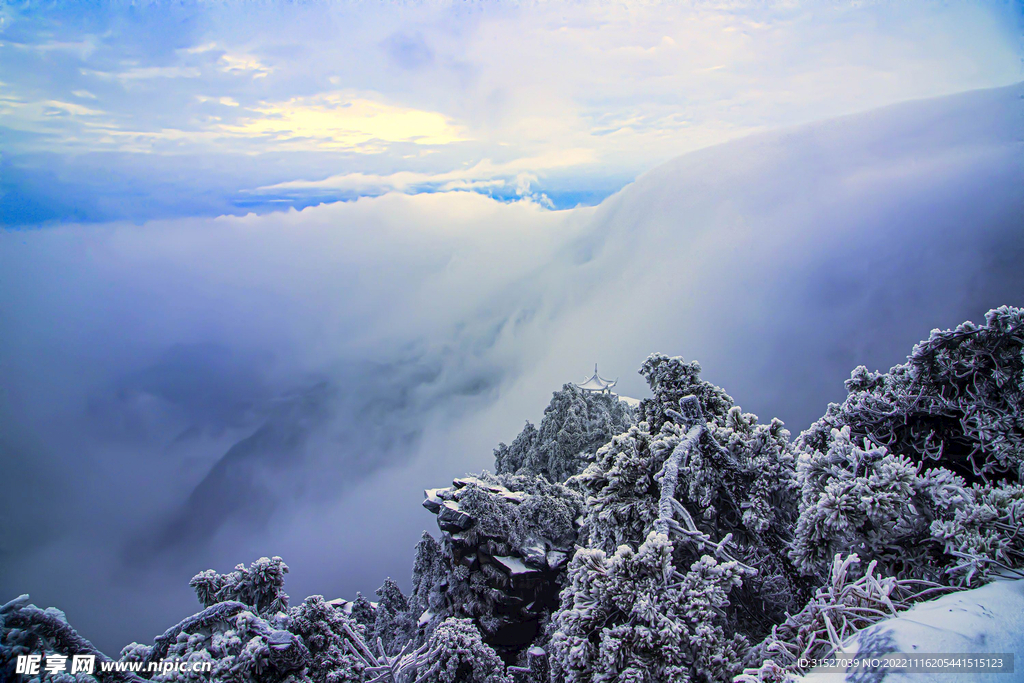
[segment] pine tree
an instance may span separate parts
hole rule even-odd
[[[383,646],[384,653],[393,654],[399,651],[410,641],[415,637],[415,619],[410,612],[410,603],[399,587],[391,578],[387,578],[382,586],[376,590],[378,600],[375,612],[375,618],[372,634],[374,640],[379,640]]]
[[[190,582],[190,586],[194,589],[201,604],[207,607],[223,601],[236,600],[255,609],[258,614],[271,614],[286,609],[288,605],[288,595],[283,592],[284,577],[290,569],[279,556],[271,558],[263,557],[254,562],[247,568],[242,564],[237,565],[234,571],[226,574],[220,574],[210,569],[195,575]]]
[[[582,470],[598,449],[615,435],[627,429],[634,421],[633,409],[613,394],[590,393],[582,391],[575,384],[567,383],[558,391],[553,393],[551,401],[545,411],[539,429],[529,422],[509,447],[502,442],[495,451],[496,471],[500,474],[508,473],[541,476],[552,482],[561,482]]]
[[[1004,306],[988,312],[984,326],[965,323],[950,331],[934,330],[928,340],[916,345],[907,362],[880,374],[859,366],[846,383],[849,394],[843,403],[830,405],[825,415],[800,436],[798,478],[801,491],[800,515],[791,555],[803,572],[822,577],[834,553],[854,553],[879,562],[884,573],[969,584],[976,575],[983,580],[993,570],[1018,571],[1022,566],[1019,520],[1024,444],[1024,310]]]
[[[428,644],[428,651],[423,669],[422,680],[434,683],[511,683],[511,679],[505,675],[504,665],[500,657],[487,645],[482,641],[480,633],[470,620],[466,619],[449,618],[439,625],[432,635]]]
[[[789,531],[796,515],[795,464],[786,430],[779,420],[759,425],[756,416],[741,411],[723,390],[699,378],[699,365],[655,354],[640,368],[655,395],[641,404],[641,422],[599,449],[593,463],[566,483],[586,495],[586,514],[582,534],[587,548],[577,551],[551,627],[552,671],[567,681],[725,681],[739,673],[748,637],[761,639],[788,610],[799,606],[807,590],[786,556]]]

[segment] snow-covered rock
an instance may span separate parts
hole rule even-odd
[[[419,613],[421,627],[451,616],[472,618],[488,644],[512,662],[534,642],[549,614],[558,606],[558,594],[564,584],[568,562],[578,536],[578,524],[574,524],[581,510],[582,497],[562,486],[531,475],[484,475],[456,478],[451,487],[425,490],[424,507],[435,514],[442,533],[437,543],[432,538],[418,546],[418,574],[414,573],[417,595],[425,610]]]
[[[440,507],[437,518],[438,524],[442,531],[462,531],[470,527],[473,523],[473,518],[467,513],[461,510],[457,501],[445,501]]]
[[[439,492],[447,490],[443,488],[431,488],[424,491],[425,500],[423,502],[423,506],[431,512],[437,514],[445,501],[439,496]]]
[[[493,556],[493,559],[497,565],[512,576],[521,576],[525,575],[536,574],[541,571],[537,568],[528,566],[519,558],[511,556]]]

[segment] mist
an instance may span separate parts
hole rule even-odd
[[[552,392],[599,366],[625,396],[647,395],[637,369],[650,352],[700,360],[705,378],[724,387],[747,411],[784,420],[795,435],[844,394],[842,382],[856,365],[888,370],[933,328],[981,318],[990,307],[1024,301],[1024,85],[910,103],[758,135],[690,153],[650,171],[596,207],[552,211],[530,198],[506,202],[470,192],[394,193],[259,215],[80,225],[0,234],[0,461],[2,468],[0,594],[30,593],[35,604],[60,606],[78,630],[111,655],[132,640],[146,641],[197,608],[187,580],[206,567],[225,570],[263,555],[282,555],[292,568],[287,587],[293,597],[369,594],[390,575],[408,589],[414,543],[434,518],[419,507],[423,489],[493,465],[491,448],[514,437],[526,419],[538,420]]]

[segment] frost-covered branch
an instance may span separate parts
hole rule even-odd
[[[678,484],[679,464],[697,444],[705,429],[704,424],[696,424],[690,428],[684,437],[675,448],[665,464],[661,474],[661,490],[658,510],[660,515],[653,525],[658,532],[668,536],[669,532],[669,521],[674,519],[674,515],[677,511],[681,511],[681,515],[687,523],[687,530],[692,532],[696,531],[693,521],[683,506],[674,498],[675,490]]]
[[[148,656],[143,660],[146,665],[166,657],[169,646],[176,641],[180,633],[193,631],[199,628],[208,627],[212,624],[228,619],[249,608],[240,602],[234,601],[225,601],[214,605],[181,621],[156,638]]]
[[[845,556],[838,555],[834,558],[828,580],[801,611],[775,627],[767,638],[752,650],[751,660],[758,662],[769,659],[790,672],[801,672],[797,662],[802,659],[821,659],[842,647],[842,643],[852,634],[880,620],[894,616],[916,602],[954,589],[927,581],[877,576],[877,561],[870,561],[863,575],[855,578],[854,568],[862,562],[857,554]],[[747,669],[744,674],[751,677],[755,676],[759,669]],[[743,680],[757,681],[766,679],[748,678]]]

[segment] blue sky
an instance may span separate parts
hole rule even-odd
[[[211,3],[6,3],[0,11],[0,219],[7,227],[262,212],[388,192],[475,191],[511,201],[525,196],[554,209],[596,203],[641,173],[679,154],[751,133],[861,111],[900,101],[1009,84],[1022,79],[1022,6],[1015,2],[597,2]]]

